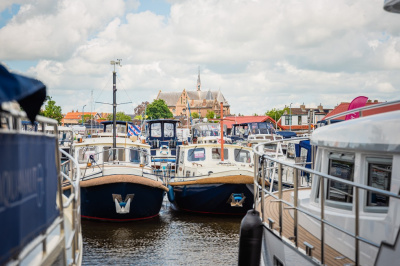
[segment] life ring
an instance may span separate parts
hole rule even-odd
[[[221,143],[221,139],[218,139],[218,143],[220,144]],[[225,142],[222,138],[222,143],[226,143]]]
[[[169,153],[169,147],[166,145],[162,145],[160,148],[160,154],[163,155],[168,155]]]

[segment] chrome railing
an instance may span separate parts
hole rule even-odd
[[[66,156],[69,160],[67,161],[70,163],[72,162],[71,168],[70,170],[71,176],[69,176],[60,169],[59,173],[61,175],[59,179],[61,184],[65,180],[69,181],[71,185],[71,192],[69,196],[66,201],[62,204],[63,208],[72,207],[72,224],[71,233],[66,243],[66,248],[67,250],[71,249],[72,254],[72,258],[68,261],[68,265],[76,265],[80,254],[81,243],[79,243],[80,239],[81,227],[81,209],[80,201],[81,203],[80,192],[80,171],[78,162],[69,154],[64,151],[65,150],[60,149],[60,152]]]
[[[132,165],[140,167],[142,171],[142,177],[145,173],[144,168],[151,165],[150,152],[142,148],[120,147],[114,148],[104,149],[98,152],[92,154],[85,160],[79,160],[78,163],[85,164],[85,167],[82,174],[81,178],[83,179],[87,177],[86,173],[89,168],[92,168],[97,166],[100,170],[96,174],[100,173],[104,177],[104,168],[108,165],[116,165],[121,163],[121,166],[126,165]],[[140,161],[134,161],[126,160],[126,156],[130,156],[126,154],[126,150],[130,151],[133,150],[139,150],[139,155]],[[107,159],[104,160],[105,153],[108,153]],[[102,155],[101,159],[95,160],[96,157],[100,158],[100,155]],[[114,154],[116,159],[113,161]]]

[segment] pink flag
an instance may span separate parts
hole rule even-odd
[[[366,105],[368,99],[369,98],[364,96],[360,96],[353,99],[353,100],[350,104],[348,108],[348,110],[350,110],[362,107]],[[359,112],[355,112],[357,113],[354,113],[346,115],[345,120],[347,120],[354,119],[359,117]]]

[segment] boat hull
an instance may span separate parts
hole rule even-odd
[[[222,215],[245,215],[247,211],[253,207],[254,200],[253,199],[253,195],[247,184],[194,184],[192,185],[182,185],[174,186],[174,200],[172,203],[174,208],[180,210],[199,213]],[[241,206],[232,206],[231,201],[232,194],[239,194],[245,197]]]
[[[137,220],[148,219],[158,216],[159,212],[161,208],[165,191],[162,187],[157,187],[136,183],[124,181],[118,182],[112,182],[99,184],[94,184],[93,180],[90,180],[91,184],[85,186],[85,181],[82,182],[81,191],[81,217],[85,219],[118,222],[125,222]],[[69,193],[69,188],[63,191],[67,196]],[[130,198],[129,207],[127,202]],[[113,177],[109,176],[110,180]]]

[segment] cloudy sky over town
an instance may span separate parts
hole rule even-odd
[[[360,95],[366,96],[372,100],[387,101],[400,99],[400,15],[383,11],[383,0],[252,0],[83,0],[0,0],[0,59],[10,70],[35,77],[47,85],[49,95],[61,106],[64,113],[85,107],[85,111],[111,112],[111,106],[94,102],[112,102],[112,60],[121,59],[122,67],[117,67],[117,102],[133,102],[119,106],[118,110],[131,114],[136,106],[144,101],[153,101],[160,90],[167,92],[187,90],[195,90],[199,67],[201,75],[202,90],[221,90],[231,106],[231,112],[235,114],[262,114],[273,108],[281,108],[292,103],[292,108],[304,103],[308,107],[315,107],[320,104],[332,108],[341,102],[348,102]]]

